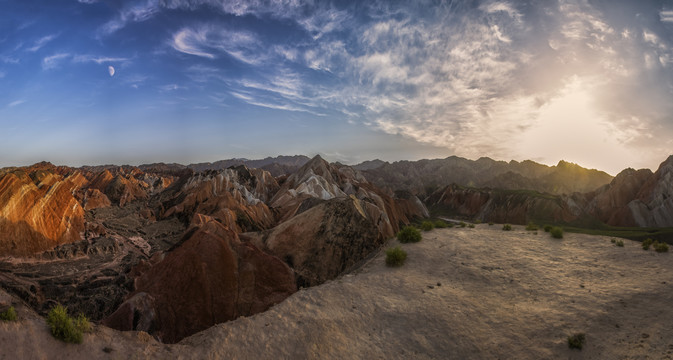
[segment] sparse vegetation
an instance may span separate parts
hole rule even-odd
[[[489,226],[493,226],[494,224],[494,222],[489,222],[488,224]]]
[[[468,228],[475,228],[475,225],[474,224],[470,224],[469,223]]]
[[[577,349],[581,350],[586,341],[586,337],[584,333],[577,333],[573,335],[567,337],[568,345],[569,349]]]
[[[412,226],[407,226],[397,233],[397,238],[401,243],[405,243],[418,242],[422,240],[422,236],[419,230]]]
[[[17,319],[17,315],[14,307],[12,306],[11,305],[8,309],[1,313],[0,314],[0,320],[5,321],[16,321]]]
[[[466,227],[467,224],[464,222],[462,221],[457,225],[462,228]]]
[[[650,238],[646,238],[648,239],[643,240],[642,245],[643,250],[649,250],[650,246],[653,244],[653,240]]]
[[[525,229],[527,230],[525,231],[536,231],[538,230],[538,226],[531,221],[532,222],[529,222]]]
[[[624,243],[623,240],[620,239],[615,241],[615,245],[619,247],[624,247]]]
[[[553,238],[557,238],[558,239],[563,238],[563,229],[560,227],[552,227],[550,230],[550,232]]]
[[[407,253],[402,249],[398,245],[397,247],[386,249],[386,265],[392,267],[397,267],[403,265],[407,257]]]
[[[436,220],[434,223],[434,227],[437,228],[447,228],[448,226],[448,225],[445,221],[441,220]]]
[[[611,238],[611,243],[614,243],[612,244],[616,243],[616,239],[615,238]]]
[[[663,242],[655,242],[653,245],[653,247],[655,251],[660,253],[664,252],[668,252],[669,249],[668,244],[667,244]]]
[[[550,232],[553,227],[550,225],[544,225],[544,227],[543,228],[545,232]]]
[[[63,341],[71,343],[81,343],[83,339],[83,333],[90,331],[91,326],[86,317],[82,313],[75,319],[68,316],[66,308],[59,304],[50,310],[47,317],[47,323],[51,330],[53,336]]]
[[[512,226],[509,224],[504,224],[502,230],[506,231],[510,231],[512,230]]]
[[[429,231],[433,229],[434,229],[434,223],[430,221],[423,221],[420,227],[422,231]]]
[[[474,222],[474,224],[480,224],[483,222],[479,219],[476,219]]]

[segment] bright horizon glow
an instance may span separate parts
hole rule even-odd
[[[387,161],[443,158],[454,155],[470,159],[486,157],[504,161],[529,159],[552,166],[562,159],[615,175],[626,167],[656,169],[673,151],[673,39],[672,4],[665,0],[597,2],[562,0],[555,2],[490,0],[443,3],[373,1],[314,2],[193,0],[140,0],[0,1],[0,167],[32,164],[43,160],[65,165],[132,164],[159,162],[198,163],[233,158],[257,159],[282,154],[320,155],[349,165],[378,158]]]

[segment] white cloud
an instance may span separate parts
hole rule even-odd
[[[36,52],[48,43],[57,37],[58,37],[58,34],[51,34],[53,35],[48,35],[38,39],[32,47],[26,49],[27,51],[32,52]]]
[[[43,58],[42,64],[42,68],[45,70],[53,69],[58,67],[61,61],[62,61],[70,57],[71,57],[71,55],[67,53],[61,53],[53,55]]]
[[[143,3],[131,6],[127,5],[122,8],[117,16],[102,26],[98,31],[104,35],[110,35],[125,27],[130,22],[142,22],[148,20],[160,11],[159,2],[158,0],[145,0]]]

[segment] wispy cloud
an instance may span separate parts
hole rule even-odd
[[[102,35],[110,35],[125,27],[130,22],[142,22],[150,19],[160,11],[159,0],[146,0],[140,4],[128,5],[128,4],[123,7],[115,18],[102,25],[99,31]]]
[[[43,58],[42,64],[42,68],[45,70],[53,69],[58,67],[61,62],[66,59],[71,57],[71,54],[65,53],[58,53],[60,54],[56,54]]]
[[[247,64],[260,64],[266,57],[256,36],[251,32],[235,30],[231,30],[215,25],[204,25],[196,28],[184,28],[178,31],[174,34],[170,45],[176,50],[186,54],[213,59],[223,54],[225,54]]]
[[[673,22],[673,10],[663,10],[659,12],[660,17],[660,21],[665,22]]]
[[[77,63],[81,63],[92,62],[99,64],[112,63],[122,63],[130,61],[130,58],[116,57],[95,56],[93,55],[77,55],[73,57],[73,61]]]
[[[48,35],[41,38],[37,40],[34,44],[34,45],[29,48],[25,49],[30,52],[35,52],[37,51],[53,40],[60,35],[56,34],[51,34],[53,35]]]
[[[12,102],[11,102],[6,106],[10,108],[15,107],[22,104],[26,102],[26,100],[22,100],[24,99],[20,100],[16,100]]]

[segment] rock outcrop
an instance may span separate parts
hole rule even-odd
[[[293,272],[283,261],[260,250],[252,244],[241,242],[236,233],[212,218],[198,215],[194,223],[202,224],[188,231],[183,242],[165,255],[164,259],[144,272],[135,280],[135,291],[118,310],[103,322],[108,325],[121,330],[143,329],[169,343],[174,343],[185,337],[219,323],[260,312],[281,301],[296,290]]]

